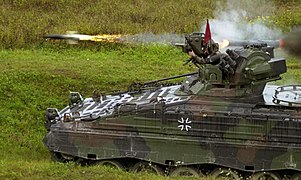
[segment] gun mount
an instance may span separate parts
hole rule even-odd
[[[177,91],[179,94],[184,93],[199,95],[234,97],[240,98],[247,97],[261,96],[267,82],[269,82],[281,79],[280,75],[286,72],[286,64],[284,58],[274,58],[274,48],[269,46],[265,43],[244,44],[244,46],[233,50],[227,48],[226,53],[215,53],[212,55],[204,56],[204,47],[203,43],[204,37],[204,33],[193,33],[185,37],[186,41],[184,45],[181,45],[183,52],[187,53],[192,50],[199,56],[198,59],[190,59],[199,69],[199,76],[190,77],[181,87],[181,89]]]

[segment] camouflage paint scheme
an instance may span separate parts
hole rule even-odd
[[[271,57],[259,47],[247,47],[233,51],[240,56],[235,60],[238,64],[234,75],[224,79],[219,68],[213,65],[207,64],[201,66],[198,73],[187,77],[181,85],[163,86],[156,86],[132,92],[126,92],[115,95],[104,95],[83,99],[79,93],[71,92],[70,105],[60,111],[51,108],[47,110],[46,126],[48,130],[44,143],[51,152],[56,152],[75,157],[92,160],[115,159],[120,159],[124,158],[147,161],[168,167],[195,165],[204,170],[206,166],[225,167],[244,172],[257,172],[273,170],[301,170],[301,156],[300,105],[296,99],[301,90],[300,86],[287,86],[293,89],[285,92],[283,88],[275,95],[278,86],[266,85],[266,83],[280,79],[279,75],[286,72],[285,59]],[[287,103],[294,99],[295,103]]]

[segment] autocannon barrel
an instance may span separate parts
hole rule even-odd
[[[267,46],[271,46],[277,48],[279,47],[279,40],[229,40],[229,45],[227,46],[244,46],[258,44],[266,44]]]

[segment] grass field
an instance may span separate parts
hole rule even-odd
[[[136,81],[142,82],[190,72],[196,68],[188,66],[183,66],[183,61],[189,57],[176,48],[166,45],[137,45],[84,43],[76,46],[68,45],[63,42],[45,42],[40,36],[50,33],[64,33],[68,30],[77,30],[85,34],[117,33],[132,34],[144,32],[161,33],[189,33],[199,29],[200,22],[204,22],[206,18],[213,18],[217,15],[213,12],[217,7],[216,1],[176,1],[168,0],[163,2],[159,1],[150,2],[141,0],[125,1],[118,0],[113,2],[107,0],[101,1],[90,0],[85,2],[73,0],[61,0],[57,1],[43,0],[3,0],[0,4],[1,9],[0,38],[1,43],[0,56],[0,179],[103,179],[166,179],[166,177],[160,177],[147,174],[134,174],[117,171],[103,167],[83,167],[73,164],[63,164],[51,162],[49,153],[41,142],[46,132],[44,127],[45,111],[47,107],[56,107],[60,109],[68,104],[68,96],[70,91],[78,91],[86,97],[91,96],[95,88],[101,92],[108,92],[116,90],[125,90],[132,83]],[[275,26],[283,31],[287,31],[292,27],[301,24],[300,0],[290,1],[273,0],[273,3],[278,7],[278,11],[271,16],[269,26]],[[279,82],[280,84],[301,83],[300,58],[291,57],[284,55],[288,60],[288,73],[283,75],[284,79]],[[250,22],[261,21],[262,17],[250,17]],[[226,6],[226,1],[220,1],[221,6]],[[152,11],[155,7],[158,11]]]
[[[107,92],[120,89],[125,90],[129,84],[135,81],[145,81],[187,72],[192,68],[182,66],[182,60],[186,59],[186,55],[177,49],[170,46],[143,46],[135,47],[131,46],[113,49],[112,48],[99,51],[71,49],[57,49],[5,50],[0,51],[0,67],[1,71],[0,76],[0,119],[0,177],[9,178],[40,178],[49,176],[54,178],[74,177],[80,178],[83,171],[87,172],[84,176],[97,178],[103,176],[102,174],[109,179],[123,178],[125,174],[119,173],[107,173],[106,170],[99,170],[99,168],[91,167],[80,168],[72,164],[63,165],[50,162],[50,157],[46,149],[41,142],[46,132],[44,128],[44,121],[45,111],[47,107],[54,107],[63,108],[68,102],[67,98],[70,91],[79,91],[86,97],[91,96],[94,89]],[[150,178],[149,175],[142,176],[130,175],[126,174],[125,179],[139,178],[144,179],[143,177]]]

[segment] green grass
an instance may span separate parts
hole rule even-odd
[[[0,161],[0,178],[3,179],[106,179],[110,180],[123,179],[140,179],[142,180],[147,179],[151,180],[152,179],[166,179],[166,178],[144,173],[136,174],[121,171],[113,169],[107,167],[97,166],[82,167],[72,163],[67,164],[57,163],[46,161],[16,161],[9,163],[4,161]]]

